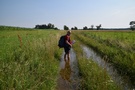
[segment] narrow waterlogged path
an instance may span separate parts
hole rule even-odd
[[[126,78],[120,76],[115,68],[110,64],[106,62],[95,52],[91,49],[86,46],[82,45],[84,46],[81,46],[85,55],[86,55],[87,59],[91,59],[96,62],[99,66],[105,69],[111,77],[117,84],[123,88],[123,90],[134,90],[135,88],[135,86],[132,86]]]
[[[59,76],[57,88],[59,90],[78,90],[80,85],[80,81],[79,74],[78,64],[76,59],[76,55],[73,49],[71,49],[70,54],[70,60],[68,61],[67,59],[65,62],[64,57],[64,52],[63,52],[60,63],[60,70],[59,74],[61,74]]]

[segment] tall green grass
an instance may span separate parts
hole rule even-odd
[[[51,30],[52,31],[34,30],[15,30],[13,31],[8,28],[9,30],[1,30],[0,33],[0,41],[1,39],[0,46],[0,89],[3,90],[10,90],[14,89],[19,90],[28,90],[26,89],[35,90],[53,90],[56,88],[59,68],[59,60],[61,56],[62,50],[59,49],[58,46],[57,46],[60,35],[59,31],[55,31]]]
[[[134,44],[135,44],[134,40],[135,38],[135,32],[126,31],[118,32],[113,31],[111,32],[106,31],[102,32],[96,31],[92,32],[88,31],[82,32],[81,30],[79,33],[79,31],[75,33],[76,37],[84,43],[96,50],[99,53],[108,61],[112,63],[117,68],[120,73],[121,74],[127,76],[131,81],[134,86],[135,84],[135,51],[134,47],[135,48]]]
[[[34,30],[34,29],[30,28],[17,27],[9,26],[0,26],[0,31],[13,31],[20,30],[18,31],[27,30]],[[36,30],[37,30],[36,28],[35,31]]]
[[[0,90],[10,90],[14,89],[21,90],[28,90],[26,89],[35,90],[55,90],[57,85],[57,80],[59,72],[59,60],[61,56],[62,52],[62,49],[59,49],[57,45],[59,39],[61,35],[67,33],[62,31],[48,30],[43,30],[27,29],[11,27],[0,26],[0,41],[1,39],[0,46]],[[96,36],[90,37],[92,36],[86,33],[78,32],[74,32],[73,37],[75,35],[78,40],[74,47],[73,48],[75,49],[77,56],[80,70],[80,74],[82,77],[82,89],[99,90],[101,90],[102,87],[104,90],[119,90],[119,89],[107,74],[106,71],[98,67],[97,63],[96,65],[92,60],[87,60],[84,56],[80,47],[79,41],[81,41],[86,44],[93,47],[94,48],[104,56],[104,49],[100,49],[104,44],[102,43],[98,41],[99,40],[92,37],[98,37]],[[110,59],[112,57],[108,57],[112,54],[108,53],[110,54],[106,56]],[[106,47],[105,50],[110,50],[109,46],[108,49]],[[105,44],[106,45],[110,46],[110,44]],[[104,41],[102,42],[106,42],[108,41]],[[134,58],[132,55],[130,56]],[[131,48],[134,49],[134,47]]]
[[[73,49],[74,48],[77,55],[78,64],[80,72],[81,80],[82,85],[81,86],[80,90],[121,90],[120,86],[117,86],[116,84],[107,73],[105,70],[100,67],[94,62],[90,59],[86,59],[86,58],[85,54],[84,54],[82,49],[80,45],[83,44],[78,40],[76,39],[78,39],[73,33],[74,38],[77,40],[75,44],[73,45]],[[77,31],[73,32],[76,33],[76,32]]]

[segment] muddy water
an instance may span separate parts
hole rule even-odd
[[[106,62],[95,52],[91,49],[86,46],[81,46],[85,55],[86,55],[87,59],[91,59],[97,63],[98,63],[99,66],[105,69],[114,81],[121,87],[122,87],[123,90],[134,90],[135,88],[135,87],[130,84],[128,80],[129,79],[127,79],[123,77],[118,74],[116,69],[110,64]]]
[[[71,49],[70,54],[70,60],[68,61],[67,59],[65,62],[64,57],[64,51],[61,58],[60,67],[60,72],[59,75],[60,73],[58,81],[57,90],[78,90],[80,85],[79,81],[80,83],[79,75],[78,64],[76,59],[76,55],[73,49]]]

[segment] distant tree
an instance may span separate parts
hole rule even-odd
[[[56,26],[55,28],[54,24],[48,23],[48,25],[44,24],[40,25],[35,25],[35,28],[38,29],[56,29]],[[58,29],[59,28],[57,28],[57,29]]]
[[[69,29],[65,24],[64,26],[64,30],[69,30]]]
[[[46,29],[48,27],[46,26],[48,25],[44,24],[40,26],[40,29]]]
[[[35,28],[38,29],[46,29],[47,27],[47,25],[45,24],[41,25],[36,25]]]
[[[36,25],[35,28],[35,29],[39,29],[40,25]]]
[[[74,30],[73,26],[71,29],[72,30]]]
[[[72,27],[71,30],[77,30],[79,29],[75,26],[76,27]]]
[[[93,30],[94,26],[95,25],[91,25],[91,29]]]
[[[86,26],[82,28],[84,29],[82,30],[88,30],[87,26]]]
[[[74,30],[78,30],[78,29],[75,25]]]
[[[54,24],[49,23],[48,25],[48,29],[54,29]]]
[[[129,23],[130,27],[131,30],[135,30],[135,21],[132,21]]]
[[[59,30],[56,26],[54,29],[55,30]]]
[[[95,27],[97,27],[97,29],[98,31],[101,27],[101,23],[100,25]]]

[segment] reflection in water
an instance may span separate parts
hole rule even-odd
[[[80,85],[79,81],[80,82],[79,74],[78,65],[76,58],[76,55],[74,51],[72,50],[74,49],[71,49],[70,54],[70,60],[68,61],[69,60],[64,60],[64,52],[63,52],[60,63],[60,75],[58,79],[58,81],[57,90],[78,90]]]
[[[69,64],[70,61],[69,60],[65,60],[65,65],[64,69],[62,69],[60,70],[60,74],[63,79],[68,81],[71,82],[70,78],[71,72],[70,62]]]
[[[132,88],[135,88],[130,82],[131,81],[127,81],[129,80],[119,75],[116,69],[110,64],[106,62],[95,52],[90,48],[89,48],[86,46],[82,46],[82,48],[84,52],[84,53],[88,59],[92,59],[94,61],[100,66],[105,69],[106,69],[106,70],[113,80],[119,85],[123,87],[123,90],[135,90]]]

